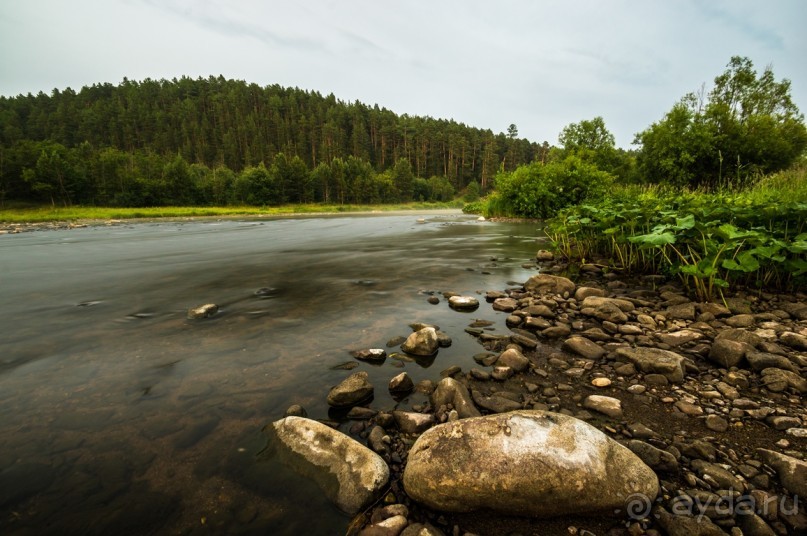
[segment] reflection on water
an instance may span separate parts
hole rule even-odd
[[[502,330],[504,318],[483,305],[478,311],[463,314],[426,301],[430,291],[482,292],[527,279],[531,270],[521,267],[538,249],[536,225],[481,222],[457,213],[143,224],[0,236],[0,446],[0,534],[92,534],[221,532],[251,534],[337,534],[350,522],[310,485],[259,453],[267,443],[260,429],[294,403],[303,405],[311,418],[329,419],[325,397],[329,388],[351,373],[337,366],[351,360],[350,350],[383,346],[392,338],[409,334],[409,322],[437,323],[455,342],[427,363],[389,357],[382,365],[359,363],[376,387],[372,409],[408,408],[415,400],[395,401],[385,389],[390,378],[404,370],[416,381],[437,378],[439,371],[456,363],[467,370],[480,347],[463,329],[476,319],[490,319]],[[206,303],[218,303],[220,313],[207,320],[188,321],[186,309]]]

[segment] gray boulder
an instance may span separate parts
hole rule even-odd
[[[366,447],[342,433],[314,420],[290,416],[273,423],[264,429],[280,460],[297,472],[314,480],[330,500],[346,513],[355,514],[373,502],[382,494],[389,478],[389,469],[381,457]]]
[[[337,407],[347,407],[355,405],[368,399],[373,395],[374,389],[368,378],[368,372],[361,371],[352,374],[333,388],[332,388],[327,397],[327,402],[330,406]]]
[[[660,349],[643,347],[632,348],[628,347],[625,347],[616,349],[616,355],[629,361],[645,373],[658,374],[664,375],[670,382],[677,383],[682,383],[684,376],[684,357],[674,352]]]
[[[625,506],[631,495],[639,493],[654,501],[660,488],[654,472],[629,450],[585,422],[565,415],[547,412],[522,410],[509,413],[456,421],[436,426],[421,435],[410,451],[403,479],[407,494],[414,500],[441,511],[462,512],[486,509],[501,513],[537,517],[551,517],[569,514],[610,513]]]
[[[403,351],[410,354],[420,356],[432,356],[438,351],[439,345],[438,337],[436,329],[432,327],[425,327],[409,335],[406,340],[401,346]]]
[[[570,296],[574,294],[575,288],[575,284],[568,278],[546,274],[540,274],[532,276],[525,284],[524,287],[526,291],[541,294],[557,294],[563,296],[568,294]]]

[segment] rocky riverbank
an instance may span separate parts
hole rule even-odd
[[[404,372],[390,379],[390,385],[372,386],[362,372],[351,374],[327,396],[330,405],[346,413],[348,435],[333,431],[378,454],[390,474],[373,472],[374,489],[366,492],[351,532],[366,535],[560,534],[787,535],[807,534],[807,407],[807,295],[739,292],[718,303],[696,303],[678,283],[658,277],[625,278],[594,265],[584,265],[572,279],[549,274],[566,270],[543,251],[537,257],[542,271],[521,286],[488,291],[482,305],[506,313],[509,332],[498,333],[485,322],[471,322],[465,334],[441,333],[439,327],[413,324],[413,335],[398,344],[417,360],[432,356],[453,337],[474,336],[480,343],[480,353],[469,357],[468,371],[452,366],[433,380],[413,384]],[[375,389],[390,389],[400,403],[380,413],[365,405]],[[357,360],[386,360],[386,351],[370,349],[354,353]],[[452,300],[453,292],[443,293],[444,306],[474,308],[473,300]],[[318,435],[316,446],[338,440]],[[304,409],[294,406],[287,414],[304,416]],[[296,449],[297,458],[309,455]]]

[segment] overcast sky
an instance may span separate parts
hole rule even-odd
[[[705,83],[708,89],[733,55],[748,56],[760,72],[771,63],[776,79],[791,79],[793,100],[802,112],[807,111],[807,7],[805,0],[622,0],[400,0],[395,2],[379,0],[0,0],[0,96],[86,86],[101,82],[119,83],[125,76],[132,80],[219,75],[264,85],[275,84],[334,94],[340,99],[381,105],[395,112],[451,119],[499,133],[515,122],[522,137],[556,144],[560,130],[569,123],[601,116],[621,147],[629,147],[635,134],[663,116],[679,98]]]

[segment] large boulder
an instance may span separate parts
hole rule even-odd
[[[427,357],[433,355],[438,351],[439,345],[438,337],[436,329],[432,327],[425,327],[409,335],[401,347],[404,352],[414,355]]]
[[[330,406],[337,407],[349,407],[360,403],[372,397],[374,389],[368,378],[368,372],[360,371],[351,375],[331,389],[327,397],[327,402]]]
[[[282,462],[297,472],[314,480],[330,500],[346,513],[355,514],[376,500],[383,492],[389,478],[388,466],[380,456],[346,435],[321,423],[310,419],[292,416],[279,420],[264,428],[272,446]]]
[[[616,349],[616,355],[628,360],[644,373],[652,373],[664,375],[670,382],[677,383],[682,383],[684,376],[684,357],[674,352],[660,349],[644,347],[625,347]]]
[[[485,509],[506,514],[540,517],[551,517],[569,514],[613,513],[617,509],[624,509],[631,495],[642,494],[652,501],[658,495],[659,485],[655,473],[632,452],[587,423],[566,415],[540,411],[521,410],[508,413],[455,421],[436,426],[422,434],[410,450],[403,480],[407,494],[413,499],[437,510],[453,512],[466,512]]]
[[[574,294],[575,288],[575,284],[568,278],[546,274],[539,274],[533,276],[525,283],[524,287],[526,291],[541,294],[551,294],[566,295],[570,296]]]

